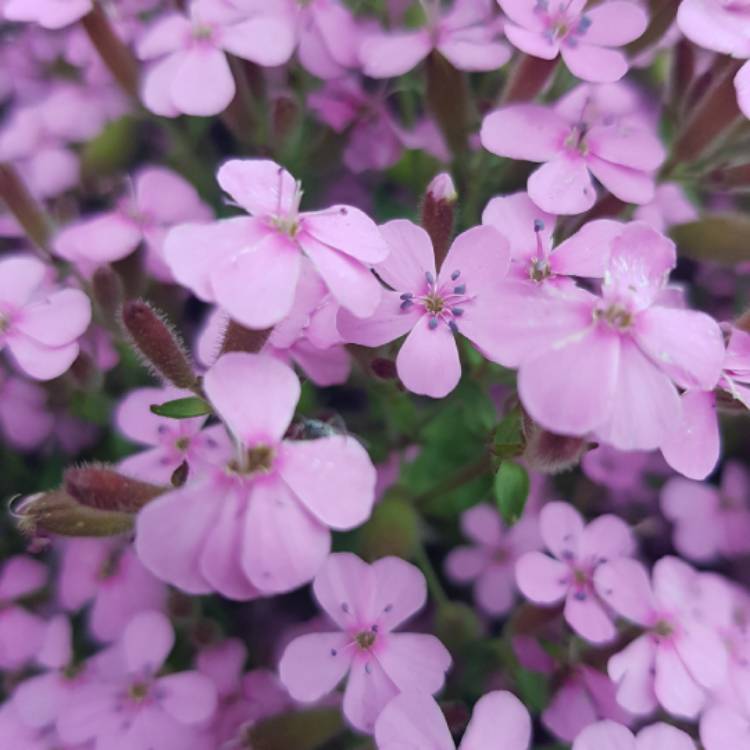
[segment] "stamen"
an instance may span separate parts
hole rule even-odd
[[[461,317],[459,316],[463,315],[464,311],[462,308],[458,307],[454,307],[451,311],[457,317]]]
[[[461,273],[460,270],[455,270],[451,275],[451,280],[456,281],[459,277]]]
[[[456,294],[464,294],[466,290],[466,285],[464,284],[460,284],[462,285],[455,286],[452,291]]]
[[[428,327],[431,331],[436,329],[438,325],[438,321],[437,317],[431,317],[428,323]]]
[[[425,277],[427,282],[430,286],[434,285],[435,280],[433,275],[431,272],[427,271],[425,273]]]
[[[592,20],[587,16],[581,16],[577,29],[578,33],[583,34],[589,29],[592,24]]]
[[[400,295],[400,299],[403,300],[408,300],[412,299],[414,295],[410,292],[407,292]]]
[[[543,220],[536,218],[538,219],[534,219],[533,225],[534,231],[538,233],[544,230],[545,226],[545,224]]]
[[[413,305],[413,301],[410,299],[405,299],[405,300],[401,302],[400,307],[401,310],[406,310],[408,309]]]

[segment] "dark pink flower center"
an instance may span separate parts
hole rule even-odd
[[[250,448],[245,449],[240,457],[229,462],[228,467],[230,472],[241,475],[266,474],[270,472],[273,466],[276,455],[274,448],[270,445],[260,444]]]
[[[375,644],[377,637],[377,626],[373,625],[371,629],[358,632],[354,637],[354,641],[359,649],[365,651],[369,651]]]
[[[410,309],[415,305],[419,305],[429,317],[429,330],[435,330],[441,322],[449,327],[453,333],[458,333],[458,326],[456,321],[464,312],[464,305],[475,298],[467,294],[466,285],[460,280],[461,272],[457,270],[451,273],[449,281],[439,284],[431,272],[425,272],[426,288],[424,293],[417,295],[410,292],[401,295],[401,309],[405,311]]]
[[[634,315],[630,310],[616,303],[601,305],[594,310],[594,319],[605,323],[616,330],[621,331],[625,331],[632,327],[634,320]]]

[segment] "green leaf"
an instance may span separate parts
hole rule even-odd
[[[528,497],[530,482],[528,474],[525,468],[519,464],[512,461],[503,461],[496,474],[494,484],[494,489],[496,501],[503,519],[508,526],[513,525],[521,518]]]
[[[175,419],[183,419],[207,415],[211,413],[211,407],[209,403],[200,397],[192,396],[174,400],[158,405],[152,405],[149,410],[156,415]]]
[[[523,439],[521,425],[521,415],[519,410],[513,410],[500,421],[496,426],[493,444],[493,451],[496,456],[502,459],[512,458],[519,455],[523,450]]]
[[[549,701],[549,682],[547,676],[541,673],[533,672],[520,667],[516,674],[516,681],[521,700],[528,707],[532,713],[537,714],[541,712],[547,705]]]
[[[249,747],[259,750],[316,750],[343,731],[344,727],[340,710],[325,708],[299,711],[278,715],[259,722],[248,730]]]
[[[693,260],[713,262],[724,265],[733,266],[750,259],[750,218],[737,212],[708,216],[698,220],[671,227],[670,234],[677,244],[680,254]]]

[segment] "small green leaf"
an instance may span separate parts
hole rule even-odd
[[[207,415],[211,413],[211,407],[209,403],[200,397],[193,396],[181,398],[160,404],[151,405],[150,409],[155,415],[176,419],[184,419]]]
[[[494,485],[495,498],[504,522],[509,526],[515,524],[522,516],[528,496],[530,485],[529,477],[525,468],[519,464],[512,461],[503,461],[500,466],[495,476]]]
[[[694,260],[711,262],[731,266],[750,260],[750,218],[741,214],[726,213],[707,216],[699,220],[677,225],[670,229],[670,234],[677,244],[679,253],[683,256]]]
[[[519,668],[516,674],[516,680],[517,686],[522,702],[529,708],[532,713],[537,714],[541,712],[549,703],[549,682],[548,678],[545,674],[530,671],[523,668]]]
[[[344,727],[339,709],[321,708],[284,713],[261,721],[251,727],[248,731],[248,746],[257,750],[317,750],[343,731]]]
[[[519,410],[513,410],[502,419],[496,426],[493,444],[493,451],[496,456],[502,459],[506,459],[514,457],[520,454],[523,450],[523,439],[521,425],[521,415]]]

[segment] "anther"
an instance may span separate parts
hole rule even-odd
[[[437,328],[438,324],[438,319],[435,317],[431,317],[428,323],[428,327],[430,330],[434,330]]]
[[[451,311],[456,317],[460,317],[464,312],[463,308],[458,307],[454,307]]]
[[[452,291],[456,294],[464,294],[466,290],[466,288],[465,284],[460,284],[462,285],[455,286]]]
[[[544,230],[545,224],[543,220],[539,219],[534,219],[533,225],[535,233],[536,232],[540,232]]]
[[[400,307],[401,310],[406,310],[410,308],[413,304],[413,301],[410,299],[406,299],[401,302]]]
[[[426,280],[429,285],[433,285],[435,281],[434,277],[432,273],[426,270],[425,275]]]
[[[400,299],[403,300],[408,300],[413,298],[413,293],[409,292],[408,292],[400,294]]]
[[[461,273],[460,270],[457,270],[452,273],[450,278],[454,281],[458,279]]]

